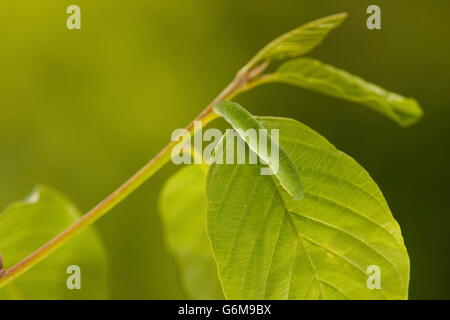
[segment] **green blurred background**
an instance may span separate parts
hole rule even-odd
[[[3,0],[0,5],[0,207],[22,198],[38,183],[44,183],[65,192],[84,211],[88,210],[138,169],[169,140],[172,130],[186,125],[231,79],[236,71],[262,46],[280,34],[313,19],[344,11],[350,14],[346,23],[331,35],[312,55],[326,62],[345,69],[403,95],[415,97],[425,109],[425,118],[417,126],[403,129],[369,109],[285,85],[266,85],[237,98],[254,114],[293,117],[312,127],[364,166],[379,185],[402,229],[411,259],[410,299],[450,299],[450,262],[449,161],[450,115],[449,100],[450,48],[448,41],[450,2],[438,0],[421,1],[305,0],[198,0],[194,1],[144,0],[70,0]],[[110,259],[111,298],[136,299],[184,298],[177,284],[174,264],[164,245],[156,204],[159,191],[165,179],[177,169],[170,164],[135,193],[96,224]],[[382,31],[366,29],[366,8],[371,4],[379,4],[382,10]],[[71,4],[80,5],[82,12],[82,30],[67,30],[65,9]]]

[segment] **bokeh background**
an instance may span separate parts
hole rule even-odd
[[[186,125],[231,79],[236,71],[262,46],[277,36],[310,20],[344,11],[350,14],[347,22],[310,55],[345,69],[403,95],[415,97],[425,109],[425,117],[418,125],[404,129],[367,108],[281,84],[265,85],[236,99],[255,114],[293,117],[312,127],[364,166],[379,185],[402,229],[411,259],[410,299],[450,299],[450,252],[449,167],[450,109],[449,105],[450,49],[448,41],[450,2],[438,0],[421,1],[305,0],[199,0],[193,1],[169,0],[39,0],[2,0],[0,9],[0,208],[25,196],[36,183],[44,183],[65,192],[84,211],[90,209],[139,168],[169,140],[172,130]],[[165,248],[157,208],[158,193],[167,177],[177,169],[174,165],[169,165],[95,225],[107,250],[110,263],[111,298],[134,299],[171,299],[184,298],[177,284],[175,266]],[[382,7],[382,31],[368,30],[365,25],[367,7],[372,3]],[[69,31],[66,27],[66,7],[71,4],[80,5],[82,12],[82,30]]]

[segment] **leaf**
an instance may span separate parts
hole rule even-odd
[[[294,120],[277,118],[258,118],[264,127],[280,129],[280,143],[299,169],[305,187],[305,199],[295,202],[274,179],[260,175],[258,165],[214,164],[210,167],[207,178],[207,226],[225,295],[229,299],[407,299],[409,276],[409,260],[399,227],[392,215],[380,190],[365,170],[350,157],[339,151],[324,138],[306,126]],[[381,267],[381,289],[367,289],[368,276],[367,269],[373,265]]]
[[[321,43],[324,38],[328,35],[330,31],[337,27],[346,19],[347,15],[346,13],[341,13],[316,20],[297,28],[285,34],[274,40],[267,45],[247,64],[246,69],[250,69],[266,61],[282,60],[297,57],[303,55],[309,52]]]
[[[221,286],[218,277],[216,264],[213,258],[209,240],[206,233],[206,197],[205,188],[206,174],[200,165],[190,165],[180,170],[168,179],[160,195],[159,206],[167,244],[177,263],[179,271],[179,278],[183,288],[188,297],[195,299],[224,299]]]
[[[401,125],[407,126],[416,122],[421,118],[423,113],[417,102],[413,99],[404,97],[395,93],[390,92],[374,84],[368,82],[347,72],[334,67],[309,58],[300,58],[284,63],[273,76],[267,77],[272,81],[284,82],[315,91],[338,98],[348,100],[368,106],[392,119]]]
[[[13,280],[0,290],[0,299],[107,299],[107,272],[106,259],[102,245],[95,231],[91,227],[72,239],[66,245],[22,275]],[[70,201],[59,193],[45,186],[40,186],[35,189],[31,195],[24,200],[13,204],[0,215],[0,248],[6,268],[13,266],[38,248],[79,218],[80,214]],[[66,285],[67,278],[71,275],[66,273],[69,265],[78,265],[81,270],[81,290],[69,290]]]
[[[246,110],[236,103],[228,101],[225,101],[218,104],[214,107],[214,111],[223,117],[238,133],[242,139],[246,142],[250,149],[258,155],[269,167],[278,179],[280,183],[294,199],[299,200],[303,198],[303,187],[296,167],[284,150],[278,146],[277,141],[273,141],[269,134],[267,137],[268,146],[277,146],[279,158],[278,161],[274,161],[268,156],[268,152],[260,152],[261,145],[257,139],[249,139],[249,135],[245,135],[245,131],[252,129],[256,130],[261,140],[265,127]]]

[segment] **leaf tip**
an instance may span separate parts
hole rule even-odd
[[[394,104],[394,110],[396,118],[395,120],[398,124],[403,127],[408,127],[413,125],[419,122],[424,116],[424,112],[420,105],[416,100],[411,98],[406,98],[405,103],[399,104]]]
[[[330,21],[331,19],[335,25],[335,27],[339,27],[347,18],[348,17],[348,13],[346,12],[341,12],[343,13],[339,13],[328,17]]]
[[[341,23],[345,21],[345,20],[348,16],[348,13],[346,12],[342,12],[340,13],[334,14],[317,20],[312,22],[314,23],[326,21],[333,21],[336,23],[337,20],[338,22],[336,25],[336,27],[340,25]]]
[[[42,192],[43,186],[41,185],[36,185],[33,189],[31,193],[29,195],[28,194],[24,200],[25,203],[31,204],[36,203],[40,200]]]

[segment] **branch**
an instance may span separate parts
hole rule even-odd
[[[136,173],[111,194],[70,226],[17,264],[8,269],[3,269],[0,264],[0,288],[4,286],[9,282],[22,274],[47,257],[71,238],[79,232],[93,223],[113,208],[122,201],[152,176],[170,160],[171,151],[178,144],[178,138],[168,144],[154,157]],[[265,64],[251,70],[238,73],[232,82],[185,128],[191,133],[195,133],[194,126],[194,121],[201,121],[202,127],[220,116],[213,112],[213,107],[219,102],[230,99],[241,92],[245,91],[252,80],[262,73],[267,65]]]

